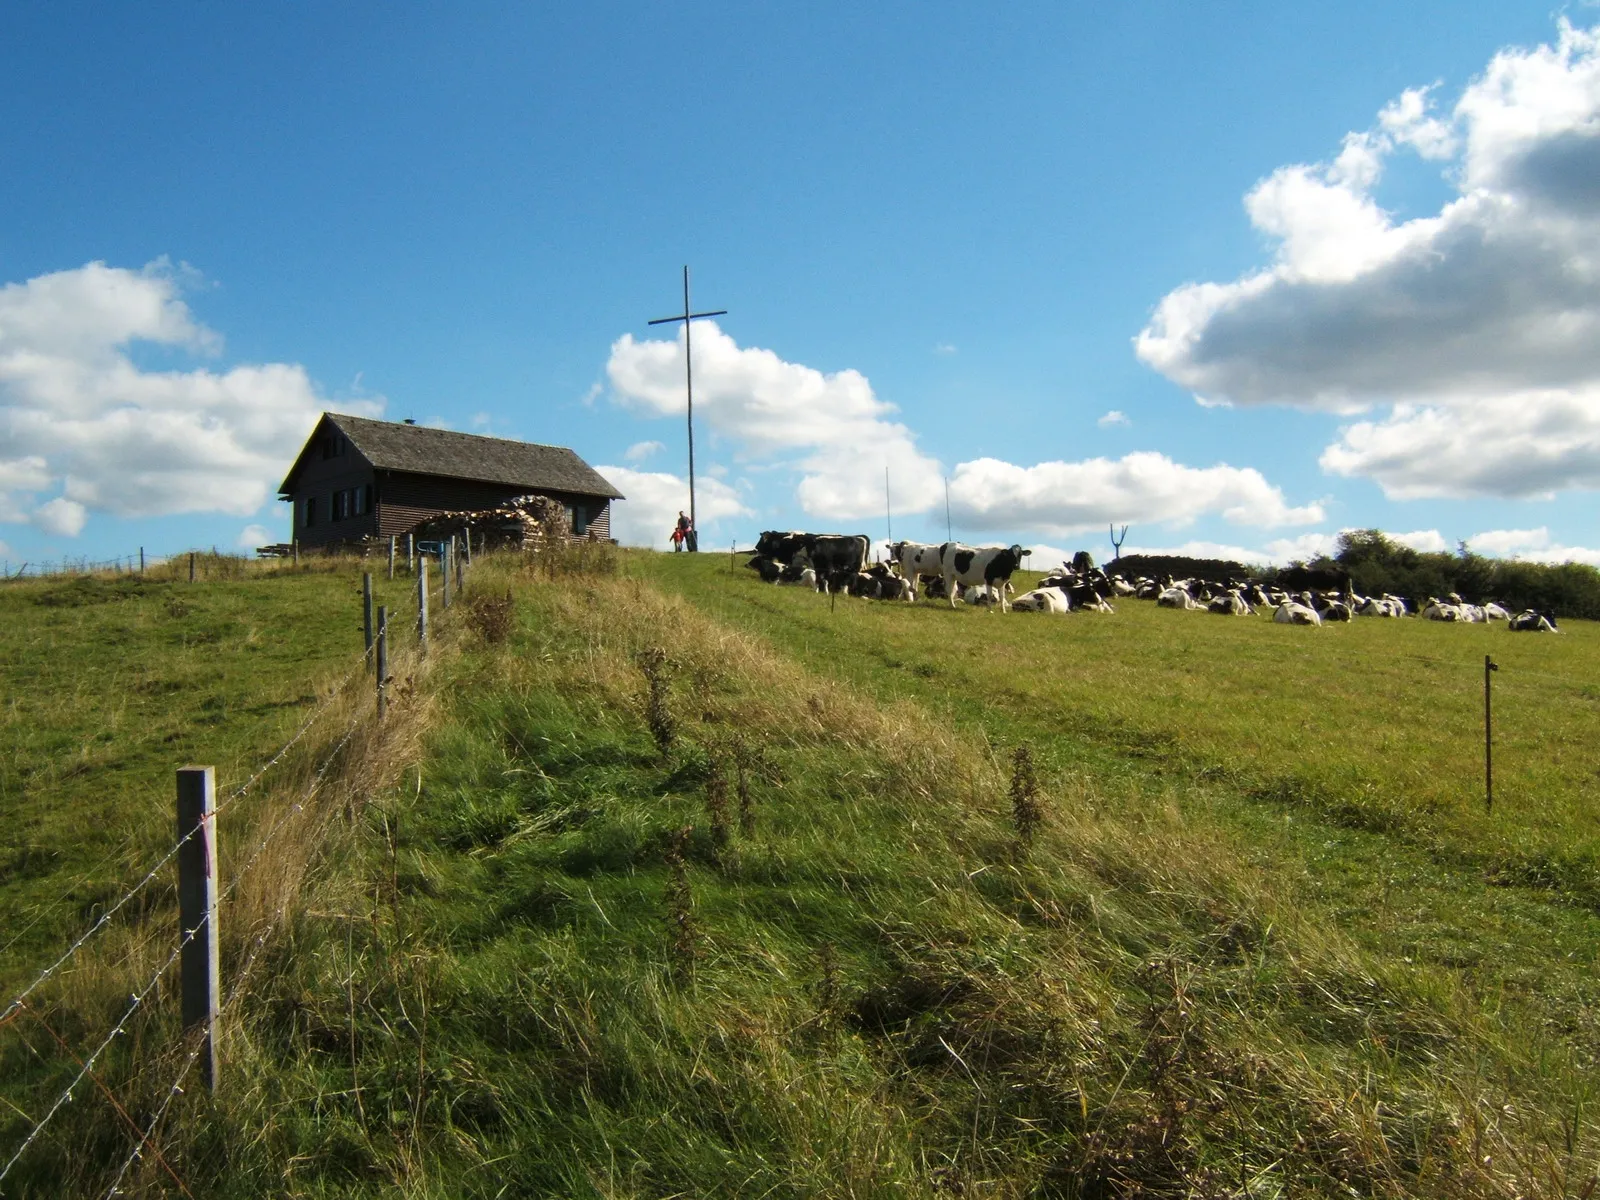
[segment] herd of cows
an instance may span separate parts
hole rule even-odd
[[[953,542],[935,545],[903,541],[889,544],[889,560],[869,563],[871,540],[866,536],[770,531],[762,533],[746,566],[766,582],[864,598],[913,602],[919,598],[946,599],[953,608],[960,602],[1047,613],[1113,612],[1113,598],[1150,599],[1162,607],[1243,616],[1270,612],[1276,623],[1314,626],[1366,616],[1395,618],[1413,615],[1436,621],[1462,623],[1505,621],[1511,631],[1558,632],[1554,614],[1530,609],[1514,614],[1494,601],[1473,605],[1454,593],[1419,604],[1399,596],[1362,597],[1350,590],[1294,593],[1256,583],[1219,583],[1198,579],[1129,579],[1103,571],[1084,550],[1043,578],[1034,589],[1017,596],[1010,579],[1031,552],[1018,545],[976,548]]]

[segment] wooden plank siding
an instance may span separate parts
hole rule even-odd
[[[352,449],[332,458],[313,457],[305,465],[297,479],[293,498],[292,536],[306,548],[378,535],[378,519],[375,511],[338,520],[333,519],[333,497],[339,491],[366,487],[375,484],[375,472],[369,463]],[[305,501],[314,498],[316,509],[315,522],[308,527],[305,523]]]

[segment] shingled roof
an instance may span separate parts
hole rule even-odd
[[[570,449],[325,412],[323,420],[337,428],[374,468],[526,487],[531,491],[545,490],[622,499],[624,495]],[[287,493],[300,462],[298,458],[279,491]]]

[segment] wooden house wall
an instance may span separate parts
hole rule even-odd
[[[375,484],[375,472],[367,461],[350,447],[344,454],[325,459],[318,454],[307,461],[296,478],[293,496],[292,537],[307,547],[357,539],[378,534],[378,519],[375,511],[334,521],[333,516],[333,497],[336,492]],[[304,523],[304,501],[314,495],[317,509],[315,523],[307,528]]]

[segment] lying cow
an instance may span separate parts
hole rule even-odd
[[[783,565],[766,556],[759,555],[750,559],[745,565],[749,569],[755,570],[762,581],[768,583],[776,583],[783,570]]]
[[[1207,609],[1211,614],[1245,616],[1252,615],[1253,610],[1238,589],[1234,589],[1208,602]]]
[[[1016,597],[1010,604],[1012,610],[1022,612],[1036,611],[1065,614],[1071,611],[1070,597],[1062,588],[1051,586],[1042,586]]]
[[[1002,585],[985,585],[971,586],[957,585],[959,599],[970,605],[987,607],[1001,601],[1004,596],[1015,593],[1014,587],[1008,582]]]
[[[1156,598],[1159,607],[1193,610],[1201,607],[1187,589],[1181,587],[1173,586],[1160,591]]]
[[[1554,616],[1546,612],[1528,609],[1509,619],[1508,627],[1510,631],[1559,632]]]
[[[1293,599],[1287,599],[1274,612],[1274,623],[1321,626],[1322,620],[1316,609]]]
[[[1008,584],[1012,575],[1021,565],[1021,559],[1031,553],[1018,545],[1004,547],[974,548],[955,543],[946,543],[940,547],[941,572],[946,589],[950,595],[950,607],[956,607],[955,585],[959,583],[968,586],[988,586]],[[1000,610],[1005,613],[1008,607],[1004,590],[999,593]]]
[[[818,575],[812,568],[802,566],[798,564],[792,564],[782,569],[777,582],[780,586],[805,586],[818,591]]]

